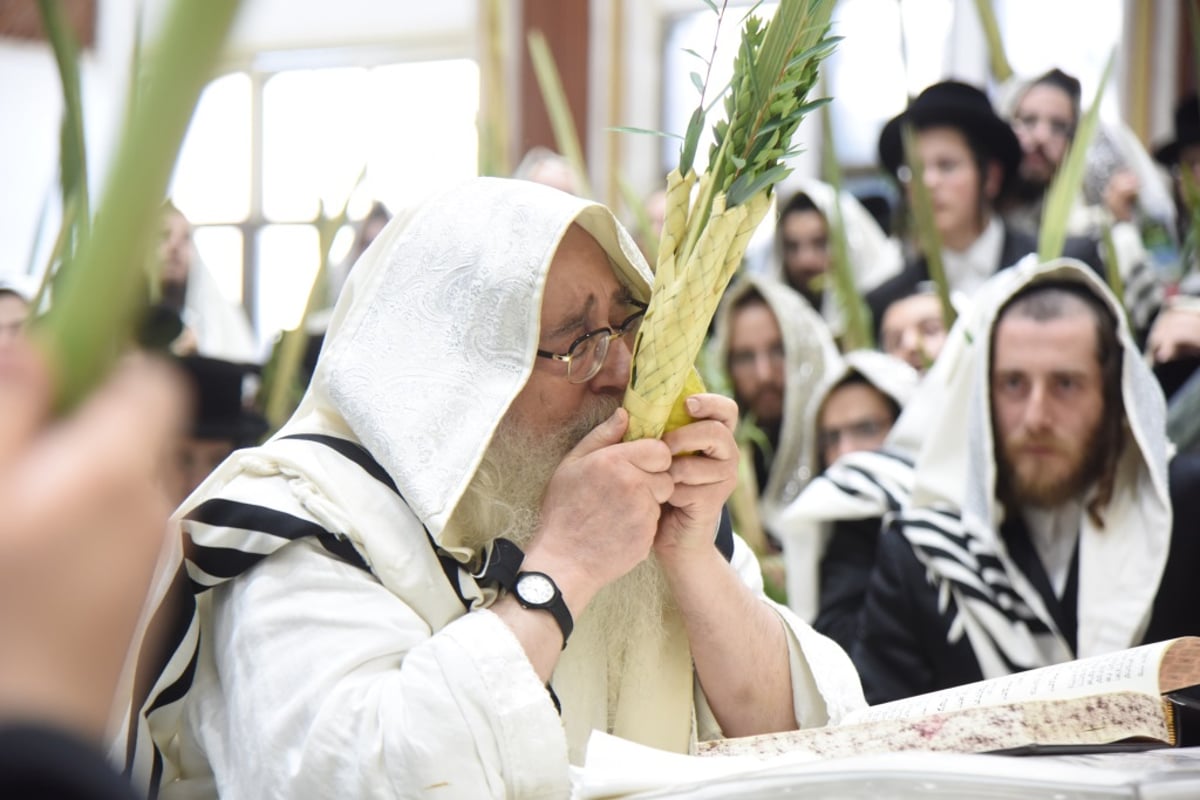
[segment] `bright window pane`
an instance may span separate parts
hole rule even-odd
[[[695,71],[703,79],[708,68],[705,63],[684,50],[693,51],[712,63],[705,96],[706,105],[726,86],[731,77],[735,58],[741,39],[742,19],[750,7],[731,4],[718,31],[718,16],[710,11],[695,12],[682,15],[669,26],[664,47],[662,99],[664,111],[664,132],[683,136],[700,97],[690,75]],[[695,162],[701,170],[707,163],[712,140],[711,128],[717,120],[724,118],[724,106],[719,104],[710,111],[708,123],[702,132]],[[677,139],[663,138],[662,160],[668,171],[678,165],[681,142]],[[764,22],[772,18],[778,6],[778,2],[763,2],[754,12]],[[716,36],[716,52],[713,56],[714,38]]]
[[[878,138],[884,124],[906,107],[908,98],[940,79],[952,14],[951,0],[904,0],[901,4],[874,0],[842,0],[835,6],[832,33],[844,37],[823,68],[828,94],[834,98],[831,109],[836,152],[840,162],[847,168],[874,168],[877,164]]]
[[[409,207],[447,186],[477,175],[478,144],[476,122],[479,103],[479,71],[476,62],[466,59],[391,64],[371,70],[369,81],[369,99],[361,103],[362,129],[370,159],[367,183],[368,194],[384,202],[394,212]]]
[[[319,237],[315,228],[308,225],[269,225],[260,230],[257,241],[257,256],[258,268],[256,290],[257,295],[256,312],[257,327],[261,340],[269,340],[278,330],[295,328],[301,320],[319,263]]]
[[[195,228],[193,232],[193,241],[201,259],[216,282],[223,296],[236,303],[243,302],[243,243],[241,229],[230,226],[204,226]]]
[[[263,188],[263,212],[268,219],[279,221],[311,220],[317,215],[321,200],[330,208],[341,207],[364,163],[365,147],[364,112],[373,99],[368,95],[367,70],[359,68],[340,69],[298,70],[279,73],[266,81],[263,90],[264,179]]]
[[[245,73],[233,73],[214,80],[204,89],[183,144],[173,181],[172,198],[181,211],[195,224],[242,221],[249,213],[251,169],[251,80]]]
[[[1107,58],[1120,41],[1124,3],[1119,0],[1059,0],[1054,3],[1030,3],[1025,0],[998,0],[997,17],[1009,61],[1017,75],[1033,77],[1057,67],[1078,78],[1082,83],[1084,107],[1088,106],[1099,84]],[[1115,75],[1109,85],[1102,108],[1105,114],[1114,116],[1118,113]]]

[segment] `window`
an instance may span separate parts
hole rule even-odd
[[[365,179],[350,199],[348,214],[353,221],[364,217],[374,200],[381,201],[394,213],[421,200],[442,187],[477,174],[476,118],[480,80],[475,62],[464,59],[359,66],[238,72],[215,79],[204,91],[183,147],[172,187],[172,198],[194,225],[196,249],[227,298],[244,303],[262,343],[269,342],[277,331],[298,325],[321,258],[315,221],[322,207],[331,215],[343,205],[365,167]],[[336,240],[330,263],[335,264],[347,254],[352,236],[342,235]]]

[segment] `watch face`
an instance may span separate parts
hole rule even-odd
[[[555,591],[555,586],[549,578],[540,574],[526,573],[520,577],[516,584],[516,592],[521,600],[530,605],[544,605],[550,603],[554,597]]]

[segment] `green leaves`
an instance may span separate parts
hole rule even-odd
[[[543,34],[535,30],[528,33],[528,47],[533,67],[552,126],[558,150],[572,166],[584,197],[592,197],[593,193],[577,133],[556,63]]]
[[[1061,256],[1065,242],[1070,213],[1082,186],[1086,164],[1087,154],[1097,126],[1101,101],[1112,71],[1116,55],[1114,50],[1110,55],[1091,105],[1079,126],[1067,153],[1048,190],[1039,232],[1038,249],[1039,260],[1044,262]]]
[[[73,206],[69,219],[64,213],[64,232],[61,251],[56,248],[55,260],[71,253],[86,239],[91,220],[81,88],[81,81],[78,57],[78,44],[64,17],[59,0],[38,0],[39,11],[56,59],[63,91],[64,108],[60,132],[60,182],[64,207]],[[53,272],[54,262],[47,266],[47,272]]]
[[[828,102],[827,98],[811,101],[806,98],[817,81],[817,63],[834,50],[838,39],[826,36],[833,3],[829,0],[797,0],[782,3],[770,24],[764,26],[756,16],[747,17],[735,64],[730,93],[726,97],[727,119],[714,127],[714,143],[710,165],[715,191],[727,193],[728,206],[738,205],[788,174],[788,170],[776,168],[788,152],[788,145],[802,118]]]
[[[709,178],[702,195],[697,199],[688,235],[677,256],[686,261],[710,215],[714,198],[725,193],[727,209],[744,203],[786,177],[791,170],[781,162],[794,153],[790,141],[802,119],[829,100],[810,101],[807,96],[817,82],[819,62],[832,52],[838,40],[827,36],[834,0],[783,0],[768,25],[752,14],[746,16],[730,84],[723,94],[725,116],[713,126],[713,141],[707,171]],[[685,176],[692,171],[705,116],[704,98],[707,82],[698,108],[693,112],[681,151],[679,172]],[[726,9],[718,11],[722,19]]]
[[[76,253],[64,261],[52,308],[34,331],[47,347],[56,375],[60,408],[74,405],[105,376],[129,337],[139,308],[143,284],[141,275],[150,238],[156,233],[160,205],[181,143],[201,90],[210,78],[238,6],[237,0],[210,0],[204,3],[176,0],[167,11],[162,36],[146,61],[149,78],[123,131],[91,231]]]
[[[937,288],[937,292],[941,306],[944,326],[948,330],[952,327],[957,315],[950,299],[948,283],[942,259],[942,244],[934,220],[931,200],[923,176],[923,164],[916,147],[915,134],[910,124],[905,124],[901,130],[905,160],[910,171],[909,187],[913,215],[922,252],[925,256],[930,276]]]
[[[833,213],[827,220],[831,245],[830,276],[834,297],[844,316],[845,326],[842,335],[842,344],[845,351],[874,348],[874,342],[871,312],[862,295],[857,291],[849,258],[849,249],[841,202],[842,175],[835,148],[832,130],[831,115],[827,108],[822,117],[824,147],[822,159],[826,180],[834,189],[834,201]]]
[[[1013,74],[1013,69],[1008,61],[991,0],[975,0],[975,5],[988,46],[989,62],[991,72],[996,81],[1002,83],[1010,78]]]

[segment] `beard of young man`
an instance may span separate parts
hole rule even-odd
[[[507,538],[525,550],[538,527],[542,499],[552,474],[569,451],[596,426],[610,417],[621,404],[619,396],[597,395],[572,424],[552,435],[531,432],[521,420],[510,414],[501,422],[478,468],[447,525],[447,542],[479,551],[497,538]],[[652,664],[636,665],[627,662],[629,644],[662,635],[664,614],[672,603],[666,579],[653,553],[628,573],[600,590],[576,621],[569,648],[570,656],[589,662],[600,659],[608,662],[610,709],[614,707],[617,682],[627,669],[654,669]]]
[[[1079,496],[1100,477],[1108,448],[1113,445],[1105,440],[1101,418],[1082,441],[1071,441],[1051,433],[1034,435],[1021,428],[1002,440],[997,436],[996,449],[998,496],[1015,507],[1053,508]],[[1045,454],[1030,453],[1031,449],[1049,451]]]

